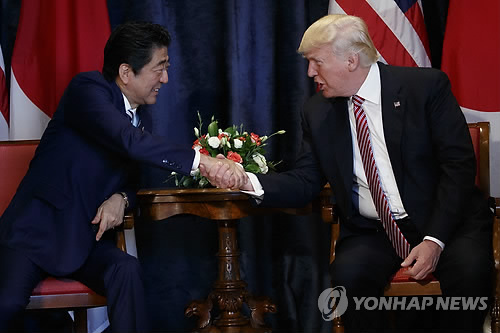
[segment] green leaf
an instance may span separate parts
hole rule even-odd
[[[235,127],[233,126],[227,128],[223,131],[227,133],[232,137],[235,135],[236,131]]]
[[[260,169],[258,165],[255,163],[250,163],[245,166],[245,170],[249,172],[256,173],[260,173]]]
[[[211,122],[208,127],[208,133],[211,137],[219,135],[218,134],[218,122],[215,120]]]

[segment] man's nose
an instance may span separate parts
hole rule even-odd
[[[308,69],[307,73],[309,77],[313,77],[317,75],[317,72],[315,66],[313,64],[309,63],[308,68]]]
[[[164,84],[168,82],[168,71],[166,70],[165,69],[162,73],[160,80],[160,82]]]

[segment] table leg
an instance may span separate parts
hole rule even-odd
[[[188,306],[185,312],[186,316],[190,316],[195,315],[199,317],[197,331],[202,332],[271,332],[271,329],[265,325],[264,318],[265,313],[276,313],[276,307],[268,297],[256,297],[251,295],[246,289],[247,284],[240,277],[239,257],[240,253],[238,248],[237,239],[237,220],[220,220],[218,223],[219,245],[219,250],[217,254],[218,260],[218,277],[215,283],[212,291],[206,300],[199,300],[191,302]],[[247,318],[241,311],[244,302],[250,308],[251,318]],[[211,318],[211,311],[215,303],[219,310],[219,315],[213,321]]]

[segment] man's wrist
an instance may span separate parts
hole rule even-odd
[[[125,203],[125,208],[128,208],[129,207],[129,203],[128,196],[125,192],[118,192],[118,193],[123,199]]]

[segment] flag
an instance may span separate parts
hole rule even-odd
[[[464,0],[454,0],[449,3],[446,29],[444,37],[442,61],[442,70],[446,72],[450,79],[453,92],[462,108],[468,122],[486,121],[490,122],[490,175],[500,175],[500,43],[500,1],[479,0],[472,3]],[[493,196],[500,196],[500,177],[490,177],[490,191]]]
[[[419,67],[431,67],[429,46],[422,8],[420,1],[412,0],[330,0],[329,7],[329,14],[347,14],[357,16],[361,18],[366,22],[369,32],[374,44],[381,56],[381,61],[393,65]]]
[[[106,41],[110,34],[110,26],[106,0],[71,1],[67,0],[24,0],[21,5],[19,23],[11,63],[10,140],[29,139],[39,139],[55,111],[60,98],[72,77],[79,72],[93,70],[101,70],[103,61],[103,51]]]
[[[6,74],[4,61],[1,46],[0,48],[0,140],[8,140],[9,136],[8,123],[9,118],[8,97],[8,92],[6,82]]]

